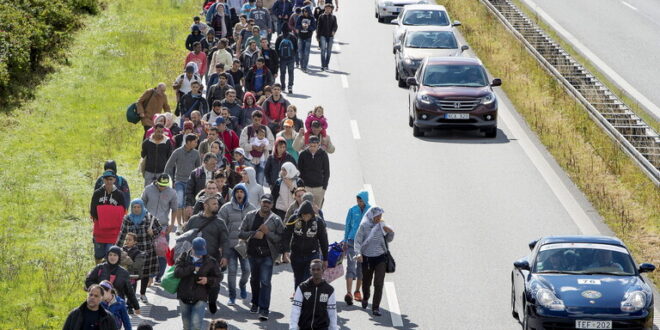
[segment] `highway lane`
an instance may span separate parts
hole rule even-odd
[[[345,292],[343,279],[333,282],[337,295],[341,327],[352,329],[367,329],[391,326],[399,320],[388,312],[396,308],[392,298],[396,297],[403,329],[512,329],[518,327],[510,313],[510,272],[513,261],[525,255],[530,240],[549,234],[577,234],[581,231],[571,218],[579,217],[574,210],[566,211],[565,200],[576,200],[581,212],[595,213],[572,188],[561,190],[567,180],[556,166],[536,167],[546,161],[547,154],[541,149],[541,159],[530,158],[539,146],[500,92],[501,121],[498,139],[486,139],[473,132],[454,131],[424,138],[414,138],[407,124],[407,90],[396,87],[391,49],[391,25],[376,23],[371,2],[346,2],[339,13],[338,47],[330,65],[332,73],[319,72],[319,52],[314,46],[310,61],[311,75],[306,75],[297,70],[293,96],[288,98],[298,106],[300,118],[316,104],[324,105],[329,122],[329,132],[338,150],[330,156],[332,175],[324,209],[330,230],[330,241],[342,240],[345,211],[355,203],[354,195],[367,184],[372,187],[376,200],[386,211],[384,219],[395,228],[396,236],[391,248],[397,261],[397,272],[386,277],[387,287],[382,304],[383,316],[376,318],[355,306],[349,307],[342,302]],[[248,300],[231,309],[226,308],[226,289],[222,290],[220,311],[214,316],[226,318],[239,329],[287,329],[293,278],[288,266],[280,266],[275,269],[270,321],[261,323],[249,312]],[[163,329],[179,329],[181,322],[176,310],[177,302],[169,296],[149,290],[148,295],[153,305],[145,307],[145,318]]]
[[[570,35],[563,34],[563,38],[572,42],[577,49],[588,57],[593,63],[604,62],[600,66],[605,73],[611,76],[621,76],[616,81],[624,80],[623,86],[629,84],[628,91],[633,89],[642,94],[635,97],[641,104],[645,103],[658,120],[660,116],[660,94],[656,92],[660,87],[657,77],[660,72],[657,63],[660,58],[660,6],[656,1],[640,0],[613,0],[609,1],[587,0],[576,1],[564,0],[521,0],[533,9],[546,14]],[[645,97],[651,104],[647,103]]]

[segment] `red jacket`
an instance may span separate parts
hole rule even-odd
[[[232,154],[235,149],[239,147],[239,137],[233,130],[227,129],[221,133],[219,137],[225,145],[225,156],[230,164],[233,161]]]

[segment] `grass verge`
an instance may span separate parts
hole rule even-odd
[[[452,16],[463,23],[461,30],[468,43],[493,75],[504,79],[503,89],[531,128],[555,159],[587,197],[617,236],[624,240],[639,261],[660,263],[660,191],[633,162],[589,117],[586,110],[557,83],[524,47],[487,9],[481,2],[472,0],[440,0],[439,4],[445,5]],[[656,284],[660,284],[660,272],[649,275]]]
[[[85,295],[81,288],[85,274],[93,265],[90,222],[88,212],[93,182],[100,173],[104,159],[116,159],[119,165],[119,173],[128,178],[136,195],[141,192],[141,180],[136,170],[142,127],[125,121],[125,108],[147,88],[161,81],[169,83],[180,72],[185,52],[182,46],[188,30],[190,15],[194,8],[191,1],[147,0],[118,0],[110,3],[106,11],[88,22],[88,26],[79,32],[68,56],[71,65],[48,77],[35,93],[35,99],[14,111],[11,115],[1,114],[0,119],[4,124],[0,128],[0,184],[0,247],[0,329],[40,329],[61,328],[68,312],[84,300]]]

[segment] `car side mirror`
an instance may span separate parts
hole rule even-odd
[[[493,79],[493,80],[491,84],[492,87],[501,86],[502,84],[502,83],[501,79],[497,78]]]
[[[530,270],[530,266],[528,261],[523,259],[516,261],[513,264],[516,269],[523,270]]]
[[[642,263],[639,267],[639,269],[638,269],[640,273],[651,272],[653,272],[654,271],[656,267],[652,264],[648,263]]]
[[[463,52],[469,49],[469,46],[465,45],[464,45],[462,46],[461,47],[461,52]]]
[[[401,49],[401,45],[398,44],[393,46],[394,51],[400,51]]]
[[[410,77],[406,79],[406,83],[409,87],[412,86],[418,86],[418,83],[415,77]]]
[[[461,26],[461,22],[457,20],[455,20],[452,25],[453,26]]]
[[[528,245],[530,250],[533,250],[535,247],[538,241],[539,240],[534,240],[528,243]]]
[[[399,24],[399,20],[398,19],[394,19],[390,21],[390,24],[394,25],[398,25]]]

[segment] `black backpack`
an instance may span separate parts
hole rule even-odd
[[[294,46],[292,41],[288,38],[283,38],[279,46],[278,53],[280,57],[280,58],[287,59],[292,58],[294,55]]]

